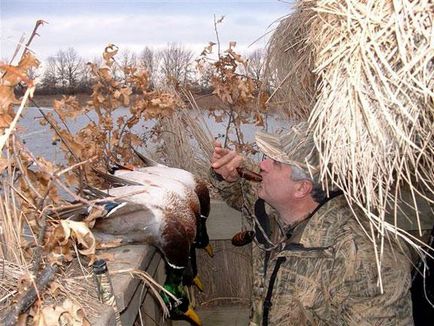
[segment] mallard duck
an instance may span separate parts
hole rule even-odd
[[[163,286],[182,302],[178,306],[170,297],[162,293],[163,298],[169,309],[171,319],[185,319],[196,325],[200,325],[200,320],[194,310],[188,307],[188,299],[182,287],[183,273],[191,263],[191,253],[196,238],[198,221],[201,219],[199,198],[193,190],[180,181],[143,171],[119,169],[112,175],[101,172],[97,173],[115,186],[101,192],[117,201],[122,201],[126,203],[124,207],[107,219],[97,220],[94,227],[94,233],[97,237],[101,234],[105,239],[120,241],[122,243],[149,243],[160,249],[166,261],[166,280]],[[129,210],[128,214],[124,214]]]
[[[189,264],[185,270],[183,278],[183,285],[190,287],[194,284],[202,293],[204,291],[204,287],[198,275],[197,263],[196,256],[196,248],[205,249],[210,256],[213,257],[213,251],[212,247],[209,242],[209,238],[206,227],[206,222],[207,216],[201,215],[196,222],[196,236],[192,246],[191,246],[189,259]]]
[[[184,274],[183,283],[188,286],[195,284],[199,290],[203,291],[203,286],[197,274],[197,268],[195,248],[203,249],[207,252],[209,256],[213,257],[213,249],[209,242],[209,238],[206,226],[206,222],[210,212],[210,197],[208,188],[206,182],[202,179],[183,169],[169,167],[165,165],[156,162],[133,149],[135,153],[140,159],[144,163],[145,167],[131,167],[127,168],[118,165],[118,168],[113,173],[123,173],[116,171],[128,170],[138,171],[151,176],[156,176],[160,178],[168,178],[172,180],[176,180],[195,192],[200,202],[200,217],[197,217],[196,222],[196,237],[190,252],[190,263]]]
[[[169,309],[170,318],[187,320],[194,325],[201,325],[200,319],[193,309],[189,307],[189,300],[183,288],[183,274],[190,264],[195,262],[191,259],[198,228],[201,223],[201,211],[199,199],[194,190],[179,181],[146,173],[142,171],[119,170],[113,175],[100,171],[96,172],[114,186],[104,190],[100,190],[89,186],[85,192],[91,198],[96,200],[92,206],[87,206],[82,203],[76,203],[52,213],[58,216],[75,220],[89,220],[90,215],[94,224],[93,233],[99,242],[111,242],[120,245],[124,244],[143,243],[153,245],[159,249],[163,255],[166,263],[166,279],[163,287],[179,299],[180,305],[162,291],[163,299]],[[201,235],[197,242],[202,246],[206,243],[208,237]]]

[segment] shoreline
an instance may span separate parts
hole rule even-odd
[[[55,100],[60,100],[64,97],[70,96],[75,97],[81,106],[86,106],[91,99],[91,95],[84,93],[77,93],[79,94],[67,95],[63,94],[47,95],[34,95],[33,102],[37,105],[41,107],[52,107]],[[225,109],[225,105],[216,95],[212,94],[194,94],[195,100],[200,109],[207,110],[212,110]]]
[[[76,97],[77,101],[79,102],[80,106],[86,106],[91,99],[91,95],[86,93],[77,93],[79,94],[67,95],[63,94],[45,95],[40,95],[36,94],[33,99],[33,101],[37,106],[42,107],[53,107],[53,100],[61,100],[65,95],[66,97],[71,96]],[[207,94],[201,94],[193,94],[194,99],[199,108],[204,111],[208,111],[229,110],[228,106],[223,103],[216,95],[211,93]],[[268,114],[275,115],[280,114],[278,109],[274,108],[275,109],[269,109]],[[188,107],[190,103],[185,102],[186,106]]]

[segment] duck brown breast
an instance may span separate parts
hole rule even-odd
[[[194,240],[196,231],[195,220],[193,214],[187,214],[183,212],[166,209],[165,214],[165,222],[162,226],[161,241],[161,248],[169,264],[174,265],[177,267],[187,267],[190,247]]]

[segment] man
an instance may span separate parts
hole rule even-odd
[[[266,253],[259,253],[258,245],[253,246],[255,282],[254,282],[251,325],[413,325],[410,293],[410,265],[406,255],[394,240],[386,241],[381,261],[382,290],[378,283],[379,277],[370,225],[363,216],[354,216],[343,195],[338,192],[329,192],[328,196],[316,181],[319,170],[319,159],[311,136],[307,134],[307,125],[303,123],[291,129],[287,134],[276,136],[260,132],[256,136],[256,144],[267,158],[260,163],[261,182],[256,195],[269,204],[276,212],[282,228],[275,246],[265,245]],[[235,152],[222,147],[216,141],[212,161],[212,169],[226,181],[213,181],[230,205],[239,209],[244,206],[248,212],[253,212],[252,190],[238,177],[237,168],[245,164],[244,159]],[[258,263],[259,256],[263,263]]]

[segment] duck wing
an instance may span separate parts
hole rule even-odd
[[[164,168],[164,165],[160,164],[157,162],[147,157],[139,152],[133,148],[134,153],[135,153],[140,160],[145,164],[145,166],[149,167],[150,166],[163,166]]]
[[[192,197],[196,197],[199,202],[199,214],[196,214],[196,229],[197,227],[195,243],[196,248],[200,248],[205,249],[210,256],[213,256],[213,250],[209,243],[209,238],[207,233],[206,222],[210,212],[210,197],[208,188],[205,182],[194,177],[194,175],[187,171],[181,169],[156,166],[152,166],[150,167],[140,168],[133,171],[125,170],[120,170],[116,172],[116,175],[130,180],[140,180],[141,183],[150,185],[151,186],[158,183],[158,186],[175,191],[182,197],[187,194]],[[192,196],[194,192],[196,196]]]
[[[113,186],[115,187],[133,185],[143,185],[143,184],[137,181],[131,180],[133,179],[123,178],[118,175],[123,173],[121,172],[123,171],[128,172],[126,171],[132,172],[129,170],[123,169],[115,171],[115,174],[111,174],[95,169],[94,170],[94,171],[98,176],[102,178]]]

